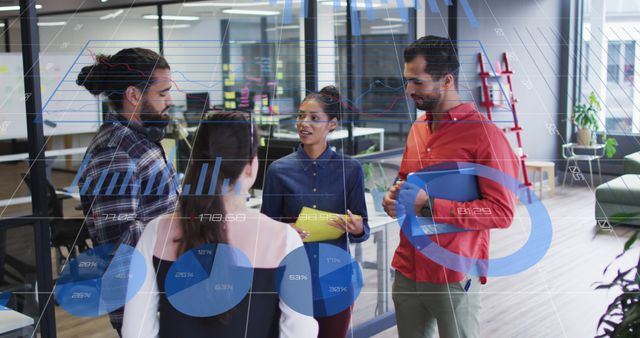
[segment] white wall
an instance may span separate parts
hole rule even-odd
[[[563,80],[560,78],[561,46],[564,42],[560,39],[562,19],[562,2],[554,0],[531,1],[527,0],[501,0],[491,2],[489,9],[485,2],[469,2],[479,23],[479,29],[472,28],[463,10],[459,7],[458,36],[459,40],[480,40],[493,65],[501,58],[503,52],[509,52],[511,67],[514,73],[513,82],[520,124],[524,128],[523,137],[524,150],[529,156],[529,160],[554,160],[563,141],[560,137],[549,132],[548,125],[556,125],[560,114],[564,113],[559,95]],[[467,62],[461,66],[461,89],[469,89],[471,94],[477,99],[479,86],[478,65],[474,58],[477,51],[469,49],[474,55],[464,57],[461,49],[461,62]],[[495,116],[500,120],[508,120],[510,113],[503,113]],[[510,124],[498,124],[506,126]],[[561,130],[561,126],[556,127]]]

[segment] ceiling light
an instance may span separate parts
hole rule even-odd
[[[162,15],[162,19],[165,20],[187,21],[195,21],[200,20],[200,17],[196,16],[186,16],[166,15]],[[157,20],[158,19],[158,15],[153,14],[149,14],[147,15],[143,15],[143,19],[153,20]]]
[[[230,43],[243,45],[248,44],[254,44],[258,43],[257,41],[253,40],[240,40],[242,41],[231,40]]]
[[[67,22],[65,21],[59,21],[55,22],[38,22],[37,25],[40,26],[63,26],[67,24]]]
[[[281,13],[278,11],[258,10],[254,10],[232,9],[226,9],[222,11],[222,12],[226,14],[230,14],[249,15],[256,15],[263,16],[274,15],[278,15]]]
[[[101,20],[105,20],[112,19],[118,16],[124,12],[121,8],[120,10],[117,11],[100,17],[99,19]]]
[[[384,18],[383,21],[392,22],[405,22],[405,20],[401,18]]]
[[[254,6],[269,5],[269,2],[250,2],[244,3],[222,2],[195,2],[193,3],[183,3],[182,6],[185,7],[249,7]]]
[[[20,6],[0,6],[0,11],[16,11],[20,10]],[[38,4],[34,6],[37,9],[41,9],[42,7],[43,6]]]
[[[57,21],[53,22],[38,22],[37,25],[40,26],[63,26],[67,24],[67,22],[65,21]]]
[[[393,25],[389,25],[375,26],[371,26],[370,29],[375,30],[381,29],[380,30],[384,29],[388,29],[401,28],[405,26],[402,24],[395,24]]]
[[[275,27],[264,29],[267,31],[276,31],[281,29],[283,30],[294,29],[298,29],[301,27],[298,25],[288,25],[286,26]]]
[[[394,29],[392,30],[381,30],[369,33],[372,34],[401,34],[400,30]]]
[[[333,1],[328,1],[326,2],[321,2],[322,5],[331,6],[335,5]],[[357,2],[356,5],[356,7],[363,8],[365,7],[365,3],[363,2]],[[371,4],[371,8],[378,8],[382,6],[381,4],[373,3]],[[339,4],[339,6],[346,7],[348,3],[341,1],[337,4]]]

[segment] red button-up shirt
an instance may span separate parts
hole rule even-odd
[[[410,129],[398,177],[404,180],[408,174],[432,165],[445,162],[472,162],[491,167],[517,178],[519,166],[517,158],[503,132],[493,123],[477,111],[473,103],[465,103],[452,108],[438,124],[435,132],[430,131],[428,113],[417,119]],[[489,254],[490,228],[507,228],[512,222],[516,200],[515,196],[508,188],[487,178],[477,177],[481,199],[465,202],[459,202],[435,198],[432,211],[434,221],[477,231],[473,231],[435,235],[429,237],[445,249],[462,256],[487,259]],[[444,267],[425,257],[401,232],[400,241],[391,265],[406,277],[419,282],[448,283],[459,282],[465,278],[465,274]],[[479,213],[473,213],[474,209],[484,211]],[[490,216],[484,214],[489,209]],[[481,277],[483,284],[487,278]]]

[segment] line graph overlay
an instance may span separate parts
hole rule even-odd
[[[223,48],[222,40],[169,40],[165,48],[183,46],[182,50],[174,52],[171,57],[167,57],[173,76],[171,93],[177,111],[186,109],[186,95],[207,92],[211,104],[223,104],[229,109],[250,107],[256,115],[294,114],[298,111],[295,105],[297,95],[306,96],[299,88],[287,85],[287,80],[296,80],[300,75],[285,72],[284,61],[280,58],[266,57],[265,61],[241,57],[241,45],[229,45],[229,53],[235,56],[227,63],[218,61]],[[106,46],[102,40],[91,40],[86,44],[44,105],[42,123],[58,128],[65,124],[101,123],[102,108],[97,100],[77,95],[87,91],[76,84],[75,79],[82,68],[94,63],[96,53],[113,54],[123,46],[136,44],[146,48],[156,48],[154,41],[115,40],[111,43],[117,46]],[[362,87],[363,91],[350,100],[343,98],[342,104],[351,114],[345,117],[343,122],[351,121],[354,113],[358,115],[358,123],[377,122],[382,115],[396,123],[413,123],[406,116],[406,108],[398,106],[405,101],[403,80],[400,73],[393,77],[364,79],[369,82]],[[482,53],[490,72],[496,73],[491,59],[479,40],[458,40],[458,47],[461,65],[477,64],[476,53]],[[476,103],[474,99],[482,97],[477,81],[468,80],[478,75],[468,67],[461,67],[459,78],[459,89],[465,101]],[[503,83],[496,81],[493,94],[494,101],[501,102],[500,107],[494,111],[494,123],[511,122],[511,105]],[[363,103],[377,106],[376,110],[363,109]],[[298,67],[305,57],[297,54],[298,64],[293,66]],[[266,46],[275,45],[278,41],[267,41]],[[379,44],[375,48],[396,48]],[[369,47],[371,41],[362,43]],[[363,67],[374,67],[365,63]],[[303,39],[296,44],[306,43]]]

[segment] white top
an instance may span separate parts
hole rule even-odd
[[[153,256],[166,260],[167,256],[171,257],[172,253],[167,252],[174,238],[180,234],[176,232],[179,220],[171,215],[163,215],[149,222],[142,235],[136,247],[144,257],[147,266],[145,280],[141,288],[125,307],[122,334],[124,338],[138,338],[157,337],[159,329],[158,307],[159,297],[153,261]],[[295,230],[285,223],[277,222],[256,211],[246,211],[246,221],[227,221],[226,226],[227,230],[228,244],[243,251],[256,268],[275,268],[287,254],[304,245]],[[317,337],[318,329],[317,321],[312,317],[301,314],[291,308],[280,299],[279,305],[281,312],[279,329],[281,337],[306,337],[313,338]]]

